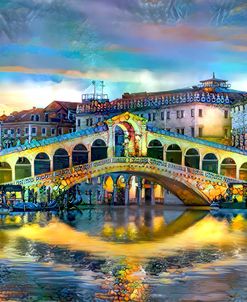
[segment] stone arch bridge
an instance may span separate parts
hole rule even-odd
[[[164,186],[176,195],[186,204],[198,204],[203,205],[207,204],[215,197],[226,193],[229,182],[240,182],[247,179],[247,153],[238,149],[191,137],[149,127],[147,120],[127,112],[94,126],[94,127],[68,134],[39,141],[32,141],[31,143],[0,151],[0,183],[13,183],[20,184],[30,187],[50,186],[55,190],[59,188],[65,190],[77,183],[85,181],[90,178],[110,173],[117,173],[121,172],[138,175],[148,178]]]

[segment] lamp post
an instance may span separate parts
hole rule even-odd
[[[90,189],[88,190],[86,190],[85,193],[88,197],[89,195],[89,204],[92,205],[92,190]]]

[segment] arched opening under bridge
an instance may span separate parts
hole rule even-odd
[[[31,175],[31,164],[29,160],[25,157],[19,157],[19,158],[16,163],[15,168],[15,176],[16,180],[17,180],[30,177]]]
[[[56,151],[53,157],[53,167],[54,171],[60,170],[63,169],[69,168],[69,157],[68,152],[64,149],[61,148],[57,150]]]
[[[34,162],[34,174],[37,175],[50,172],[50,160],[49,156],[45,153],[44,154],[43,152],[36,155]]]
[[[182,163],[182,151],[180,147],[176,144],[172,144],[167,147],[166,154],[166,161],[181,165]]]
[[[72,152],[72,164],[73,166],[80,165],[88,163],[88,151],[86,147],[82,144],[79,144],[75,146]]]
[[[155,140],[150,141],[148,147],[147,152],[147,156],[151,158],[155,158],[158,159],[163,160],[163,148],[162,143],[158,140],[155,139]]]
[[[222,161],[221,165],[220,174],[225,176],[228,177],[236,178],[236,165],[235,161],[231,158],[226,158]]]
[[[197,169],[199,169],[200,161],[200,157],[199,153],[196,149],[192,148],[188,150],[187,151],[185,155],[185,166]]]
[[[205,155],[202,161],[202,170],[218,174],[218,160],[215,154],[211,153],[209,153]]]
[[[242,164],[239,171],[239,179],[242,180],[247,181],[247,162],[243,164]]]
[[[91,161],[95,161],[107,158],[107,147],[105,141],[101,139],[98,139],[94,141],[91,148]]]
[[[12,171],[11,167],[8,163],[4,162],[0,162],[0,183],[4,183],[11,182],[12,180]]]

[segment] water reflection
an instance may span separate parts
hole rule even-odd
[[[177,294],[181,299],[188,296],[187,290],[191,293],[189,301],[194,301],[193,291],[196,291],[195,281],[208,277],[211,281],[219,274],[212,274],[207,265],[217,261],[217,265],[225,267],[237,263],[239,255],[244,258],[246,254],[246,241],[247,217],[245,213],[230,211],[211,212],[178,208],[166,210],[162,207],[152,208],[104,208],[100,207],[92,210],[77,211],[69,213],[63,213],[59,216],[54,213],[32,213],[4,216],[0,216],[0,283],[1,301],[31,301],[74,301],[96,301],[149,301],[179,301],[167,296],[167,291],[176,296],[174,292],[176,283],[182,281],[188,285],[181,287],[181,293],[177,287]],[[224,259],[228,259],[228,263],[218,264]],[[200,272],[196,271],[201,265],[205,265]],[[217,286],[213,286],[214,290],[217,294]],[[159,294],[155,296],[154,291]]]

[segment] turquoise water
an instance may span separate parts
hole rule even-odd
[[[67,213],[35,213],[4,215],[0,216],[0,301],[142,301],[247,301],[247,284],[246,279],[247,267],[246,246],[247,212],[230,211],[188,210],[182,207],[173,207],[165,208],[161,206],[153,208],[121,207],[117,208],[101,207]]]

